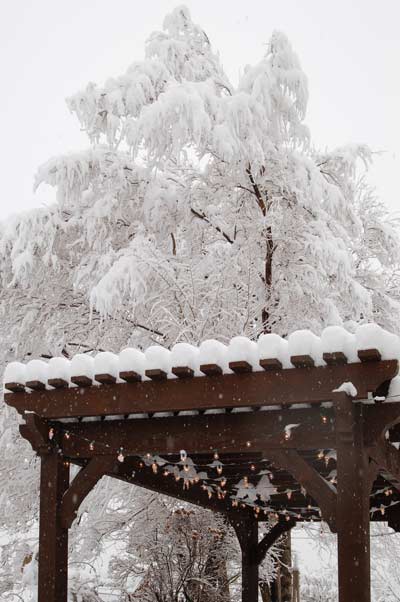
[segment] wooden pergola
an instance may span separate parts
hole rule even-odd
[[[235,529],[242,551],[242,601],[258,601],[258,567],[273,542],[298,522],[324,519],[338,538],[339,602],[370,602],[370,557],[369,520],[386,520],[395,530],[400,530],[399,500],[400,467],[399,452],[392,443],[400,441],[400,404],[387,398],[390,381],[398,373],[398,361],[383,360],[376,349],[358,351],[360,362],[348,364],[343,352],[324,354],[325,365],[316,367],[310,356],[290,357],[294,369],[283,369],[277,358],[260,361],[263,371],[257,372],[245,361],[231,362],[232,374],[223,374],[220,366],[213,364],[200,366],[203,377],[195,376],[188,366],[173,367],[174,380],[161,370],[149,370],[145,382],[135,370],[120,372],[120,383],[112,374],[96,374],[94,382],[86,376],[76,376],[71,379],[75,386],[61,379],[6,384],[5,402],[16,409],[26,420],[19,430],[41,458],[39,562],[39,602],[67,602],[68,531],[83,500],[104,474],[223,514]],[[237,482],[252,490],[266,473],[273,487],[269,500],[259,495],[238,498]],[[188,469],[185,451],[204,476],[188,480],[179,473]],[[257,524],[272,516],[276,525],[260,542]],[[79,465],[80,471],[70,480],[70,464]],[[168,417],[158,417],[158,412],[168,412]],[[353,387],[340,387],[344,383],[352,383]]]

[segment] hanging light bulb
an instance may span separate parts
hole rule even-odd
[[[384,515],[385,513],[385,506],[382,504],[381,503],[380,510],[381,514]]]
[[[219,455],[217,451],[215,451],[214,454],[214,460],[219,460]]]
[[[325,457],[324,452],[323,450],[320,450],[317,456],[320,460],[324,458]]]
[[[70,435],[69,431],[66,431],[64,434],[65,439],[68,439],[66,440],[70,439]]]
[[[185,464],[184,467],[183,466],[185,472],[189,472],[190,468],[189,465]]]
[[[157,474],[158,472],[158,466],[156,462],[153,462],[152,465],[152,470],[154,474]]]
[[[123,448],[121,447],[118,454],[117,458],[119,462],[123,463],[125,458],[123,452]]]
[[[185,462],[187,458],[187,452],[185,450],[181,450],[180,453],[180,457],[182,462]]]
[[[216,469],[219,476],[220,475],[221,475],[223,471],[223,469],[222,465],[218,465]]]
[[[48,432],[48,436],[49,440],[52,440],[54,437],[54,428],[50,428]]]
[[[289,490],[287,492],[287,498],[290,500],[292,496],[292,492],[293,491]]]
[[[251,443],[252,442],[248,441],[247,440],[246,445],[248,448],[251,447]]]
[[[328,419],[326,415],[322,414],[321,417],[322,422],[325,424],[328,422]]]
[[[169,474],[168,468],[167,470],[166,468],[163,472],[163,476],[167,477]]]
[[[221,486],[221,487],[225,487],[227,481],[225,477],[223,478],[222,478],[220,482]]]
[[[92,442],[94,441],[90,442],[89,447],[90,451],[93,451],[94,449],[94,442]]]
[[[248,477],[246,476],[243,477],[244,487],[247,488],[249,487],[249,484]]]
[[[256,466],[253,464],[250,465],[250,470],[253,471],[257,470],[256,469]]]

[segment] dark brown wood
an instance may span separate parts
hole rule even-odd
[[[93,381],[89,377],[82,375],[80,376],[72,376],[71,378],[71,382],[76,385],[80,387],[90,387],[93,385]]]
[[[4,388],[8,391],[10,391],[14,393],[24,392],[25,390],[25,386],[22,384],[13,382],[9,382],[4,384]]]
[[[338,354],[330,354],[325,367],[312,367],[306,355],[294,360],[299,369],[283,370],[275,360],[268,360],[262,372],[248,372],[250,365],[245,362],[233,364],[236,374],[222,375],[220,367],[212,365],[200,367],[208,376],[195,378],[188,367],[178,367],[175,371],[176,379],[167,379],[167,374],[159,370],[147,372],[150,381],[137,382],[137,373],[124,373],[127,382],[116,384],[106,375],[97,375],[103,386],[93,386],[90,379],[78,376],[73,379],[81,387],[5,393],[6,402],[25,415],[26,421],[20,428],[21,433],[42,456],[39,602],[66,602],[66,584],[67,532],[83,499],[103,474],[225,514],[233,524],[241,544],[243,567],[243,601],[256,602],[258,595],[258,562],[265,553],[271,539],[294,524],[293,518],[285,519],[296,511],[297,520],[318,519],[321,513],[332,529],[338,531],[340,602],[369,602],[369,507],[381,503],[386,479],[400,487],[399,453],[383,437],[389,428],[391,440],[400,435],[400,404],[388,402],[370,405],[353,403],[371,393],[383,394],[398,370],[397,361],[377,361],[377,355],[367,349],[360,363],[349,364]],[[181,449],[186,449],[198,469],[209,473],[204,482],[188,482],[163,473],[162,467],[146,466],[144,455],[156,453],[172,464],[178,463]],[[250,485],[256,485],[262,475],[267,473],[274,489],[268,502],[243,500],[232,504],[236,484],[246,477]],[[102,421],[101,417],[113,414],[175,412],[198,409],[200,415]],[[268,538],[258,543],[257,522],[267,519],[270,511],[284,515]],[[350,380],[358,390],[356,400],[351,399],[343,392],[331,392]],[[229,412],[238,405],[255,409],[264,406],[280,406],[276,411]],[[387,517],[393,528],[400,528],[400,514],[393,506],[387,510]],[[83,421],[64,424],[56,419],[97,415],[98,421]],[[69,486],[68,465],[71,460],[83,468]],[[326,480],[334,467],[337,471],[337,489]],[[337,459],[322,456],[319,451],[337,449]],[[225,408],[224,414],[202,414],[206,409]],[[323,402],[333,400],[334,409],[318,407]],[[222,472],[212,466],[213,459],[221,459]],[[291,404],[311,404],[309,408],[294,409]],[[397,501],[400,497],[395,489],[390,500]],[[382,514],[377,511],[372,519],[383,520]],[[123,459],[117,457],[122,446]],[[375,496],[370,497],[371,486]]]
[[[122,463],[118,462],[114,464],[113,470],[108,473],[108,476],[142,487],[148,490],[167,495],[176,499],[220,513],[244,519],[255,519],[253,510],[249,507],[243,508],[240,507],[233,509],[228,499],[223,500],[219,499],[214,493],[210,499],[206,490],[202,489],[201,483],[195,483],[188,488],[184,488],[182,479],[177,482],[172,475],[164,476],[161,467],[157,474],[153,473],[150,467],[140,467],[140,459],[136,458],[128,458]],[[265,515],[260,515],[259,520],[266,520]]]
[[[383,440],[386,431],[392,428],[390,440],[395,441],[400,441],[400,428],[395,429],[400,423],[400,403],[396,402],[386,402],[381,404],[367,405],[363,405],[362,410],[364,429],[364,443],[366,447],[374,446],[378,442]]]
[[[216,364],[202,364],[204,365],[200,365],[200,371],[204,374],[208,376],[217,376],[222,375],[223,371],[221,367]]]
[[[62,388],[66,388],[68,387],[68,383],[66,380],[59,378],[53,378],[48,380],[48,384],[53,387],[57,389]]]
[[[252,368],[251,364],[246,361],[232,361],[234,362],[229,362],[229,367],[235,374],[239,374],[248,373],[252,372]]]
[[[44,420],[35,414],[33,413],[28,413],[24,415],[25,423],[19,426],[19,430],[22,437],[29,441],[34,451],[41,455],[46,454],[51,452],[53,448],[52,440],[50,437],[55,436],[57,427],[52,427],[51,436],[50,433],[50,428],[46,420]]]
[[[379,470],[384,478],[400,491],[400,454],[399,450],[385,440],[383,440],[376,445],[367,449],[368,453],[377,465]]]
[[[146,376],[152,380],[155,381],[162,381],[167,380],[167,373],[164,371],[160,369],[150,369],[145,371]]]
[[[116,383],[116,379],[113,375],[107,374],[96,374],[94,378],[95,378],[96,381],[101,383],[102,384],[106,384],[111,385]]]
[[[282,370],[282,364],[279,359],[273,358],[268,358],[266,359],[262,359],[259,361],[259,365],[265,370],[267,371],[271,371]]]
[[[310,368],[316,366],[312,357],[308,355],[298,355],[296,356],[291,356],[290,359],[291,363],[297,368]]]
[[[368,456],[364,449],[362,427],[362,409],[359,404],[354,404],[352,399],[343,392],[337,392],[333,394],[336,417],[337,441],[337,515],[336,519],[338,536],[339,601],[340,602],[370,602],[370,578],[369,499]]]
[[[367,349],[365,350],[359,350],[358,352],[358,356],[362,363],[363,362],[376,362],[381,360],[381,356],[380,352],[376,349]]]
[[[280,519],[263,538],[258,544],[257,548],[257,552],[256,556],[258,564],[262,562],[270,548],[286,533],[296,526],[296,522],[292,517],[287,521],[285,517],[281,517]]]
[[[230,521],[237,535],[241,550],[242,556],[242,602],[258,602],[258,579],[259,567],[257,559],[258,539],[258,524],[256,520],[249,519],[245,520],[239,518]]]
[[[45,383],[42,382],[37,380],[33,380],[31,381],[27,381],[26,383],[26,387],[34,391],[40,391],[45,389],[46,387]]]
[[[60,454],[55,451],[50,454],[42,456],[41,461],[40,494],[40,517],[39,550],[38,602],[67,602],[68,578],[68,530],[61,525],[60,518],[61,500],[68,488],[69,482],[69,465]]]
[[[139,382],[143,379],[142,378],[140,374],[134,371],[123,371],[119,373],[120,378],[125,381],[128,382],[132,383]]]
[[[182,366],[180,367],[173,367],[172,370],[171,370],[173,374],[179,378],[193,378],[194,374],[194,370],[188,367],[184,367]]]
[[[323,352],[323,359],[326,363],[328,365],[342,365],[347,363],[348,361],[346,355],[342,352],[337,352],[329,353],[325,352],[324,354]]]
[[[278,404],[283,405],[302,403],[318,404],[332,399],[332,391],[337,388],[344,382],[352,382],[357,390],[357,399],[365,399],[370,391],[374,391],[384,382],[394,377],[398,370],[398,361],[375,362],[372,370],[372,363],[357,363],[340,366],[327,366],[304,370],[296,370],[290,369],[273,372],[265,371],[246,374],[229,374],[207,378],[201,377],[190,379],[171,379],[159,382],[122,383],[107,387],[89,387],[79,390],[75,388],[29,393],[5,393],[5,401],[20,411],[29,410],[49,418],[83,416],[98,416],[110,414],[128,414],[136,412],[178,411],[183,410],[234,407],[246,405],[253,407]]]
[[[320,508],[324,519],[328,524],[333,532],[336,532],[336,512],[337,496],[333,487],[310,465],[300,456],[297,450],[291,449],[285,450],[270,450],[266,451],[267,457],[281,467],[291,473],[298,483],[302,485],[310,496],[316,501]]]
[[[117,461],[116,456],[96,456],[89,461],[87,466],[83,467],[75,477],[62,498],[60,509],[60,521],[62,526],[66,529],[70,528],[76,516],[81,503],[90,492],[96,484],[106,473],[110,472]]]
[[[335,437],[331,422],[323,423],[318,412],[305,409],[300,410],[286,410],[284,415],[280,412],[252,412],[240,414],[225,414],[160,418],[72,423],[67,425],[71,436],[67,439],[63,438],[61,444],[65,455],[72,457],[92,457],[96,455],[106,455],[122,446],[126,450],[128,455],[142,455],[155,450],[160,454],[179,454],[181,449],[186,449],[191,454],[213,452],[216,448],[221,453],[236,452],[263,451],[268,458],[267,449],[288,448],[305,449],[334,447]],[[294,429],[289,440],[285,439],[284,425],[296,422],[301,424],[298,428]],[[95,451],[90,449],[87,441],[93,441],[97,443]]]

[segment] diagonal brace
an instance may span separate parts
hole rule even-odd
[[[378,466],[383,477],[390,482],[400,491],[400,452],[392,445],[386,441],[381,441],[376,445],[368,448],[369,455]]]
[[[91,459],[87,465],[79,471],[62,498],[60,513],[60,517],[61,525],[65,528],[70,528],[77,514],[79,508],[82,502],[101,478],[112,469],[115,463],[115,456],[99,456]]]
[[[307,491],[318,504],[321,510],[323,518],[328,524],[332,532],[336,532],[336,502],[337,496],[336,492],[318,472],[304,460],[297,451],[290,449],[285,450],[265,450],[265,457],[274,462],[293,476]]]

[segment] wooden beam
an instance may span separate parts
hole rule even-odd
[[[20,424],[19,430],[22,437],[29,441],[34,451],[41,455],[52,452],[53,446],[49,437],[49,426],[47,421],[32,413],[24,413],[25,424]]]
[[[362,410],[364,438],[364,446],[369,447],[374,446],[378,442],[382,440],[386,431],[400,424],[400,404],[397,402],[386,402],[372,405],[363,405]]]
[[[148,412],[189,410],[193,409],[230,408],[241,406],[258,407],[264,405],[284,405],[302,403],[318,404],[332,399],[332,391],[337,388],[344,382],[352,382],[357,390],[357,399],[365,399],[369,392],[374,392],[384,382],[394,377],[398,370],[398,362],[393,360],[340,365],[235,374],[228,374],[210,377],[198,377],[190,379],[174,379],[110,385],[92,386],[53,390],[36,391],[29,394],[25,392],[5,394],[5,401],[22,413],[25,410],[33,411],[42,417],[52,418],[88,416],[101,416],[111,414],[124,414]],[[152,378],[163,378],[159,370],[157,375],[152,373]]]
[[[385,479],[391,483],[400,492],[400,452],[391,444],[386,441],[380,441],[378,444],[367,449],[367,451],[378,467],[379,471]]]
[[[189,489],[184,488],[182,480],[176,481],[172,475],[164,477],[161,469],[157,474],[153,474],[149,468],[139,468],[140,458],[126,458],[123,463],[116,463],[113,468],[107,475],[160,494],[169,496],[184,502],[189,503],[216,512],[235,517],[242,520],[251,518],[255,520],[254,509],[249,507],[243,508],[232,508],[231,503],[229,499],[221,500],[214,494],[210,499],[207,492],[203,490],[200,483],[193,484]],[[257,520],[267,520],[266,516],[261,513]]]
[[[82,468],[73,480],[68,489],[65,493],[62,499],[60,511],[60,517],[61,525],[66,529],[70,528],[76,516],[81,503],[90,492],[102,476],[109,472],[117,461],[115,456],[98,456],[91,459],[86,466]]]
[[[38,602],[67,602],[68,578],[68,530],[61,523],[59,519],[62,498],[69,486],[69,465],[55,449],[52,453],[41,456],[40,498],[39,556],[38,579]]]
[[[258,565],[262,562],[270,548],[278,541],[281,536],[289,531],[296,526],[296,522],[293,518],[289,517],[287,521],[286,518],[280,518],[279,520],[263,538],[257,545],[257,550],[256,554]]]
[[[71,457],[84,457],[89,458],[95,455],[109,455],[111,450],[115,453],[121,446],[126,451],[126,455],[143,455],[147,453],[170,454],[178,454],[182,448],[190,454],[213,452],[217,450],[221,453],[257,452],[271,448],[317,449],[334,447],[335,437],[332,423],[329,420],[324,424],[318,411],[302,409],[265,412],[253,412],[241,414],[229,414],[182,416],[159,418],[72,423],[68,425],[69,439],[61,437],[61,446],[65,455]],[[285,439],[284,426],[290,423],[300,423],[299,427],[293,430],[290,439]],[[94,441],[94,450],[89,444]]]
[[[235,531],[241,548],[242,558],[242,602],[258,602],[258,583],[259,565],[257,559],[258,533],[258,524],[256,520],[238,520],[230,521]]]
[[[363,436],[363,418],[361,404],[354,404],[353,400],[344,392],[334,392],[334,406],[336,415],[337,449],[337,518],[338,548],[339,592],[339,602],[370,602],[370,540],[369,536],[370,518],[369,514],[370,506],[370,472],[368,455],[364,447]]]
[[[337,498],[335,489],[307,462],[302,458],[296,450],[292,449],[288,450],[266,450],[265,456],[282,468],[286,470],[305,488],[307,492],[316,502],[320,508],[324,519],[328,524],[333,532],[336,532],[336,502]]]

